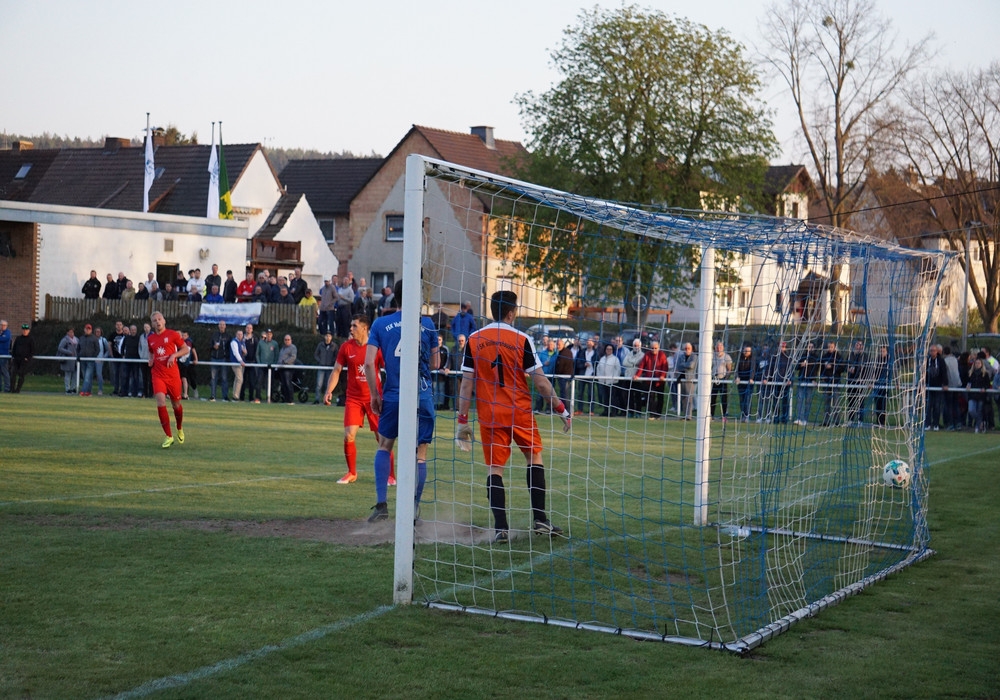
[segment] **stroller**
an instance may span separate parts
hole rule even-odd
[[[292,372],[292,378],[291,383],[293,391],[293,397],[297,399],[300,403],[307,403],[309,400],[309,394],[308,387],[305,381],[303,370],[298,368],[291,370],[275,368],[275,377],[276,381],[272,383],[272,390],[271,399],[272,403],[283,403],[282,387],[281,376],[283,372]],[[295,365],[301,365],[302,363],[297,361]]]

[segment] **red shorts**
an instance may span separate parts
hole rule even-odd
[[[511,453],[511,439],[523,451],[527,450],[532,456],[542,453],[542,442],[536,425],[533,420],[530,426],[505,426],[487,427],[480,424],[480,435],[487,467],[500,467],[506,465]],[[541,463],[533,458],[532,463]]]
[[[162,393],[174,401],[181,401],[181,381],[179,373],[172,373],[171,375],[165,376],[154,374],[150,377],[154,396],[157,394]]]
[[[363,426],[365,417],[367,417],[369,426],[373,432],[377,433],[378,429],[378,416],[372,411],[370,402],[364,402],[360,400],[348,398],[345,405],[344,420],[344,426]]]

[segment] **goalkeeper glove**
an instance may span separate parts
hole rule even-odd
[[[473,438],[472,426],[468,421],[468,416],[460,414],[457,417],[457,425],[455,442],[459,449],[466,452],[471,451]]]
[[[563,402],[559,400],[559,403],[553,407],[554,412],[558,414],[562,420],[564,425],[563,430],[566,434],[571,431],[572,415]]]

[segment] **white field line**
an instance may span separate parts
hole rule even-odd
[[[314,629],[283,641],[275,645],[267,645],[258,649],[184,673],[167,676],[147,682],[135,688],[111,697],[117,700],[146,697],[153,693],[163,690],[186,686],[193,682],[235,669],[241,666],[265,657],[273,653],[287,650],[311,642],[378,617],[393,609],[393,606],[381,606],[370,611]]]
[[[268,645],[234,657],[184,673],[167,676],[147,682],[137,687],[114,696],[108,696],[113,700],[129,700],[135,698],[143,698],[161,690],[182,687],[194,682],[228,671],[278,652],[297,647],[377,618],[394,609],[396,605],[380,606],[367,612],[314,629],[283,641],[276,645]],[[545,559],[572,547],[571,544],[557,552],[548,553],[532,559],[520,566],[497,573],[493,579],[502,579],[528,569],[539,559]],[[465,588],[468,584],[460,584],[442,592],[447,595],[460,588]]]

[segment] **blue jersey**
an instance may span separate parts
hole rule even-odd
[[[368,345],[380,348],[384,360],[386,377],[383,386],[383,401],[398,402],[400,389],[400,373],[402,312],[397,312],[374,320],[369,335]],[[418,362],[419,388],[420,396],[433,396],[433,390],[429,363],[432,349],[437,347],[437,330],[429,317],[421,317],[421,327]]]

